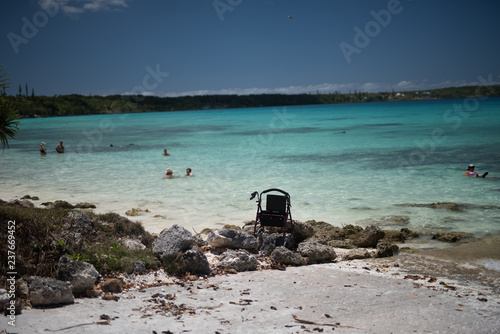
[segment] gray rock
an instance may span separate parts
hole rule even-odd
[[[257,239],[252,235],[246,233],[239,230],[229,229],[219,229],[217,230],[212,230],[207,237],[207,241],[211,247],[218,248],[245,249],[257,249]]]
[[[312,242],[303,242],[298,245],[299,252],[303,257],[307,258],[309,264],[329,262],[334,261],[337,255],[332,247]]]
[[[71,283],[73,289],[72,292],[76,295],[84,295],[86,291],[92,289],[94,285],[98,279],[100,275],[97,271],[92,264],[85,262],[78,262],[71,259],[66,256],[62,256],[59,261],[56,276],[56,278],[62,281],[67,281]]]
[[[307,264],[307,260],[299,254],[292,251],[282,246],[275,249],[271,254],[270,258],[272,263],[276,264],[289,265],[299,266]]]
[[[192,273],[190,274],[209,275],[211,271],[208,260],[203,252],[197,248],[193,248],[184,252],[181,258],[180,265],[180,270],[179,274]]]
[[[66,225],[71,231],[81,233],[87,233],[93,230],[93,225],[92,221],[88,216],[88,215],[82,212],[73,211],[69,211],[67,216],[71,219],[66,223]]]
[[[341,261],[347,261],[357,259],[362,259],[371,258],[371,256],[367,249],[362,248],[358,248],[356,249],[336,249],[337,254],[338,252],[338,256],[337,260],[340,258]]]
[[[309,238],[313,236],[316,232],[314,227],[310,224],[302,222],[296,221],[294,221],[293,226],[294,226],[294,230],[295,238],[298,242],[300,242]]]
[[[65,282],[51,278],[46,278],[35,276],[31,276],[26,279],[28,283],[30,293],[31,303],[34,307],[43,306],[50,306],[74,303],[74,298],[72,292],[72,286],[69,282]]]
[[[395,255],[399,249],[397,245],[390,242],[384,240],[380,240],[377,245],[376,257],[389,257]]]
[[[366,227],[363,231],[359,233],[358,237],[352,242],[359,247],[374,248],[377,246],[378,241],[384,238],[385,234],[378,226],[373,225]]]
[[[122,238],[121,241],[122,245],[131,250],[142,250],[146,248],[146,247],[140,240],[127,238]]]
[[[134,273],[143,274],[147,273],[146,265],[145,262],[141,261],[134,261],[133,263],[132,261],[133,271]]]
[[[10,204],[14,206],[18,206],[26,208],[33,208],[34,206],[34,204],[30,201],[26,199],[22,199],[22,200],[15,199],[15,200],[10,201]]]
[[[161,232],[161,233],[153,245],[153,253],[163,261],[171,261],[177,257],[179,253],[181,253],[191,248],[196,242],[196,238],[188,230],[176,224],[170,228]]]
[[[233,269],[239,272],[246,271],[253,271],[257,269],[258,262],[256,258],[247,251],[245,250],[229,250],[224,252],[220,258],[220,262],[218,267],[224,269]]]

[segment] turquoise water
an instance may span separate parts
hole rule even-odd
[[[38,203],[62,199],[74,203],[85,201],[95,203],[99,212],[114,212],[124,215],[131,207],[150,210],[137,218],[153,233],[176,223],[197,231],[205,227],[216,227],[222,224],[239,224],[254,219],[257,204],[249,199],[251,192],[280,187],[291,195],[293,219],[304,221],[311,219],[325,221],[338,226],[349,224],[370,225],[368,220],[394,215],[410,216],[409,224],[383,227],[406,227],[419,231],[466,231],[481,236],[500,232],[500,209],[475,208],[464,213],[423,208],[394,206],[403,203],[455,202],[479,205],[500,205],[500,159],[500,98],[486,98],[329,105],[175,112],[24,119],[17,140],[11,140],[10,149],[0,151],[0,198],[6,200],[21,197],[26,194],[41,197]],[[487,179],[478,179],[461,176],[469,163],[474,163],[478,172],[490,171]],[[192,167],[195,177],[162,178],[167,167],[173,168],[175,175],[183,175],[187,167]],[[57,154],[54,148],[61,139],[65,142],[66,154]],[[47,142],[47,156],[41,157],[37,149],[41,141]],[[170,152],[171,156],[161,156],[164,148]]]

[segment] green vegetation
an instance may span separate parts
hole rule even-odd
[[[14,100],[10,98],[5,95],[5,90],[9,85],[8,80],[3,72],[4,68],[0,66],[0,133],[0,143],[2,146],[4,148],[9,146],[8,142],[8,138],[15,138],[18,130],[18,126],[20,122],[18,121],[19,115]]]
[[[51,97],[43,96],[28,95],[26,87],[26,93],[15,96],[3,96],[7,101],[18,106],[22,117],[85,115],[113,113],[132,113],[158,111],[169,111],[211,109],[303,105],[361,102],[370,102],[404,100],[455,98],[461,98],[479,96],[500,96],[500,85],[486,87],[481,86],[454,87],[424,91],[412,91],[369,93],[358,91],[350,93],[342,93],[336,92],[325,94],[321,93],[289,95],[282,94],[240,95],[215,95],[174,97],[138,96],[113,95],[109,96],[86,96],[77,94]]]
[[[4,228],[0,229],[0,240],[7,240],[8,231],[7,226],[7,221],[15,221],[15,268],[19,276],[36,275],[54,278],[60,256],[66,255],[74,260],[90,262],[102,274],[113,272],[133,272],[133,261],[144,261],[147,269],[155,269],[159,268],[159,263],[152,251],[153,236],[145,231],[141,223],[132,221],[113,213],[100,215],[85,211],[85,217],[70,215],[71,210],[55,209],[28,208],[8,203],[0,200],[0,221],[4,223]],[[131,250],[122,245],[121,238],[137,239],[147,247],[142,250]],[[4,273],[9,272],[7,260],[0,263],[0,271]],[[5,241],[0,247],[0,254],[8,254],[8,245]]]

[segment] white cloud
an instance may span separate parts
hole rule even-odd
[[[88,11],[104,11],[111,10],[119,8],[126,8],[131,0],[41,0],[39,3],[42,9],[49,9],[54,10],[54,8],[60,9],[66,14],[70,15],[81,14]]]

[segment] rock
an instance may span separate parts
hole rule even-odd
[[[300,255],[307,259],[308,264],[320,263],[329,262],[335,260],[337,255],[332,247],[313,242],[301,242],[298,247]]]
[[[25,200],[23,199],[32,200],[39,200],[39,197],[35,196],[31,196],[27,194],[27,195],[24,196],[20,199]]]
[[[277,245],[283,245],[283,234],[281,233],[274,233],[270,234],[264,233],[260,235],[259,234],[258,243],[258,249],[263,253],[268,256],[269,255],[279,246]]]
[[[131,250],[142,250],[146,248],[147,247],[143,244],[142,244],[140,240],[127,238],[124,238],[120,240],[122,244],[123,245],[127,248]]]
[[[466,206],[467,208],[467,205],[458,203],[450,202],[437,202],[439,203],[423,204],[413,204],[409,203],[401,204],[396,204],[396,206],[417,207],[425,207],[435,209],[444,209],[452,211],[463,211]]]
[[[327,242],[327,245],[332,247],[334,248],[338,248],[353,249],[357,248],[351,241],[341,240],[332,240]]]
[[[174,260],[178,255],[178,253],[181,253],[191,248],[196,242],[196,238],[187,230],[179,225],[175,224],[170,229],[162,231],[161,233],[155,241],[153,245],[153,253],[163,261],[167,261],[166,262]]]
[[[149,213],[150,212],[149,209],[143,209],[137,208],[133,208],[130,210],[126,211],[125,215],[126,214],[128,216],[138,216],[142,215],[143,212]]]
[[[380,240],[377,244],[376,258],[377,257],[381,258],[384,257],[389,257],[395,255],[399,249],[397,245],[392,243],[385,240]]]
[[[28,283],[30,293],[31,303],[33,307],[46,306],[50,306],[75,303],[72,291],[73,289],[71,283],[51,278],[46,278],[35,276],[31,276],[26,279]]]
[[[229,229],[219,229],[217,230],[213,230],[208,234],[207,241],[211,247],[218,248],[245,249],[257,249],[257,239],[252,235],[246,233],[239,230]]]
[[[123,284],[121,280],[116,278],[113,278],[109,279],[105,279],[101,284],[101,288],[103,292],[115,293],[119,293],[122,292],[123,286]]]
[[[309,241],[316,241],[325,244],[329,241],[339,239],[343,239],[344,237],[340,228],[327,223],[322,221],[318,222],[313,220],[305,222],[314,228],[315,234],[311,237]]]
[[[186,273],[196,274],[201,275],[208,275],[211,271],[208,260],[203,252],[197,248],[193,248],[183,253],[182,258],[180,265],[180,271],[177,273],[182,275]]]
[[[379,240],[384,238],[385,234],[378,226],[371,225],[365,228],[365,230],[360,233],[352,242],[359,247],[372,248],[376,247]]]
[[[16,199],[9,202],[12,206],[17,206],[25,208],[33,208],[34,206],[34,204],[28,200],[26,199],[24,199],[20,200]]]
[[[95,209],[96,207],[96,205],[92,203],[84,202],[80,202],[75,205],[76,208],[85,209]]]
[[[371,256],[367,249],[361,248],[357,248],[355,249],[335,249],[336,253],[338,254],[338,258],[342,261],[346,261],[358,259],[362,259],[371,258]]]
[[[452,243],[460,241],[465,238],[471,238],[473,235],[471,233],[461,232],[450,232],[446,233],[442,232],[438,232],[433,235],[432,239],[446,242],[450,242]]]
[[[236,270],[237,272],[248,271],[253,271],[257,269],[258,262],[256,258],[247,251],[245,250],[229,250],[224,252],[220,258],[220,262],[218,266],[220,268],[228,270]]]
[[[298,242],[300,242],[307,239],[311,237],[315,234],[316,230],[315,230],[314,226],[306,222],[307,223],[296,221],[294,221],[293,224],[294,228],[295,240]]]
[[[90,233],[93,229],[93,221],[86,213],[74,211],[70,211],[67,216],[70,220],[65,224],[65,228],[66,228],[74,232],[81,233]]]
[[[60,200],[58,200],[53,203],[53,208],[56,209],[73,209],[76,207],[68,202]]]
[[[393,216],[386,216],[379,218],[371,218],[358,221],[358,223],[362,224],[363,225],[375,225],[379,226],[396,225],[405,225],[409,223],[410,217],[406,216],[400,216],[397,215]]]
[[[384,239],[389,241],[398,242],[404,242],[409,239],[413,239],[419,237],[418,233],[412,231],[407,228],[403,228],[399,231],[387,230],[384,231],[385,235]]]
[[[270,258],[272,263],[276,264],[289,265],[299,266],[307,264],[307,260],[297,253],[293,252],[286,248],[281,246],[275,249],[271,254]]]
[[[134,273],[143,274],[147,273],[147,270],[145,262],[141,261],[134,261],[133,263],[132,261],[133,271]]]
[[[87,290],[91,289],[98,279],[100,275],[97,271],[92,264],[85,262],[78,262],[71,259],[66,256],[62,256],[59,260],[58,267],[56,274],[56,278],[62,281],[66,281],[70,282],[72,286],[72,290],[73,294],[78,295],[84,295]]]

